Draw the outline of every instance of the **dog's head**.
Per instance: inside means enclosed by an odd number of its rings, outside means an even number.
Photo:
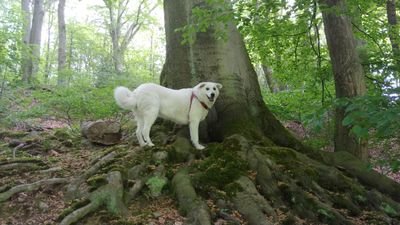
[[[214,103],[218,97],[222,86],[220,83],[208,82],[202,82],[200,83],[194,87],[197,97],[201,99],[203,101],[208,101],[209,104],[214,104]]]

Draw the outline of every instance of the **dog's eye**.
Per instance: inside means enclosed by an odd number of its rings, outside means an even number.
[[[215,91],[216,89],[214,86],[213,90]]]
[[[210,90],[208,87],[206,89],[207,91]]]

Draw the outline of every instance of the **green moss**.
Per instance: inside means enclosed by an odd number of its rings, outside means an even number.
[[[228,197],[232,197],[236,196],[236,193],[239,192],[243,191],[243,188],[240,186],[241,185],[235,182],[229,184],[224,187],[224,190]]]
[[[133,222],[123,219],[115,221],[111,221],[111,224],[114,225],[140,225],[140,223],[138,224],[137,222]]]
[[[321,202],[317,200],[307,192],[300,189],[296,184],[292,183],[289,184],[283,183],[279,185],[279,188],[285,201],[288,202],[293,211],[302,218],[329,224],[335,225],[339,225],[350,224],[342,215],[332,210],[327,202]]]
[[[241,175],[245,175],[247,168],[247,162],[242,159],[239,155],[234,146],[230,148],[226,148],[220,145],[216,145],[215,147],[207,149],[209,156],[203,161],[195,165],[195,167],[200,173],[193,179],[196,186],[206,189],[213,187],[219,189],[223,189],[227,185],[238,179]]]
[[[91,177],[87,180],[87,182],[91,187],[90,191],[92,191],[106,184],[107,184],[106,174],[99,174]]]
[[[335,208],[339,208],[348,209],[351,216],[358,216],[361,212],[361,211],[357,205],[352,202],[351,198],[347,196],[344,196],[340,194],[336,195],[333,195],[332,197],[333,205]]]
[[[266,147],[262,152],[262,153],[267,154],[275,160],[273,161],[279,162],[277,163],[292,162],[297,158],[297,152],[296,154],[295,150],[283,147]]]
[[[168,153],[168,161],[175,163],[186,162],[189,158],[191,156],[192,152],[194,149],[188,139],[187,139],[183,137],[177,136],[172,146],[170,146],[165,149]]]
[[[282,221],[282,225],[291,225],[296,224],[296,218],[291,214],[290,214]]]
[[[121,174],[123,178],[127,177],[128,171],[127,167],[122,162],[118,160],[114,160],[113,162],[102,168],[99,172],[102,173],[107,173],[113,171],[119,171]]]
[[[8,137],[9,138],[21,138],[26,136],[30,133],[23,131],[16,131],[4,130],[0,130],[0,138]]]
[[[68,130],[64,129],[57,129],[54,133],[54,135],[57,139],[61,141],[64,140],[72,139],[72,135],[70,134]]]

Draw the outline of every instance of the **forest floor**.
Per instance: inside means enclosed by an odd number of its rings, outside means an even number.
[[[0,192],[3,187],[32,183],[44,179],[58,177],[71,178],[84,172],[89,166],[91,162],[103,154],[103,150],[109,147],[92,144],[86,140],[66,133],[67,124],[56,120],[37,120],[29,122],[32,124],[20,124],[12,130],[0,130]],[[71,206],[74,202],[66,202],[63,185],[43,186],[37,190],[17,193],[5,202],[0,202],[0,225],[24,225],[57,224],[57,220],[64,210]],[[181,225],[185,219],[179,214],[173,199],[170,195],[164,195],[158,199],[144,196],[137,198],[128,208],[133,213],[126,220],[133,224],[151,224],[155,225],[168,224]],[[101,210],[85,221],[78,222],[80,224],[115,224],[112,217],[105,210]],[[40,160],[43,164],[41,169],[24,161]],[[14,161],[15,167],[4,165],[11,165],[10,161]],[[15,158],[12,156],[15,149]]]
[[[44,179],[48,179],[57,177],[70,178],[82,173],[89,168],[90,163],[104,153],[105,146],[93,145],[78,134],[74,135],[67,131],[67,124],[61,121],[48,119],[49,120],[35,120],[29,124],[21,124],[10,130],[0,130],[0,193],[11,186],[32,183]],[[0,204],[0,225],[23,225],[56,224],[63,211],[75,203],[66,201],[64,194],[65,185],[46,185],[32,191],[19,192]],[[128,218],[125,218],[126,224],[179,225],[184,224],[185,218],[180,215],[176,204],[171,193],[165,193],[162,197],[154,198],[146,194],[138,196],[129,207],[130,214]],[[103,209],[77,224],[121,224],[120,220],[111,216]],[[375,161],[385,156],[379,146],[371,149],[371,156]],[[386,173],[391,178],[400,183],[400,173]],[[218,225],[229,224],[223,220],[219,220],[214,224]],[[289,127],[293,132],[299,132],[297,128]],[[238,221],[241,221],[240,214],[235,215]],[[210,208],[213,209],[213,202],[208,202]],[[42,163],[26,163],[29,162],[36,162],[36,160]],[[305,134],[297,133],[301,136]],[[382,169],[374,168],[382,171]]]

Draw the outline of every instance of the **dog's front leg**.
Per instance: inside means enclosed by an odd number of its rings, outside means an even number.
[[[191,140],[193,144],[196,149],[201,150],[205,148],[205,147],[199,144],[199,133],[198,135],[199,125],[200,121],[191,121],[189,125],[190,131]]]

